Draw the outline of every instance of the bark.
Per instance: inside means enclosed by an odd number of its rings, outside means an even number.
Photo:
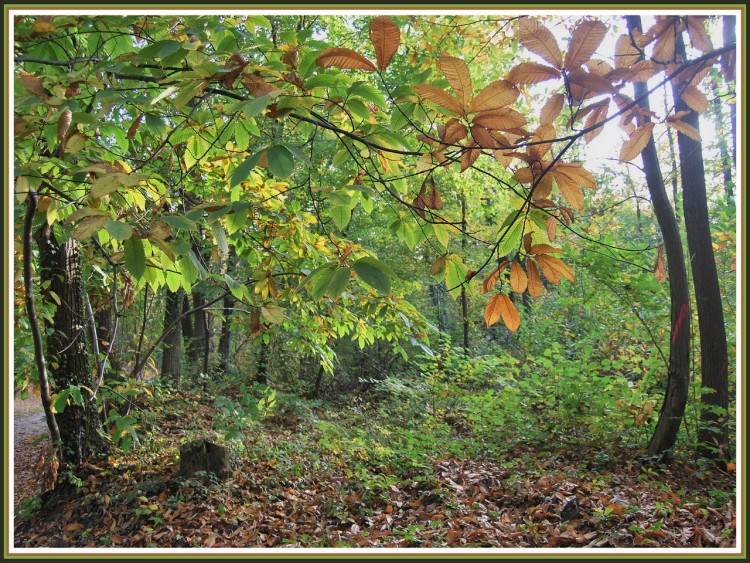
[[[205,305],[205,299],[200,291],[193,291],[192,296],[193,308],[201,308],[194,312],[192,325],[193,327],[192,336],[189,341],[188,350],[188,355],[192,364],[196,365],[204,360],[204,356],[207,349],[206,339],[208,332],[206,320],[206,313],[203,308]]]
[[[468,298],[465,283],[461,288],[461,302],[462,320],[463,344],[464,352],[468,354],[470,343],[470,325],[468,309]],[[465,254],[466,246],[466,236],[465,234],[467,230],[466,211],[466,199],[465,194],[462,193],[461,202],[462,224],[462,238],[461,245],[463,253]]]
[[[724,118],[722,107],[722,99],[719,93],[716,83],[714,83],[713,94],[714,92],[713,109],[716,129],[717,141],[717,147],[719,151],[720,164],[726,203],[729,205],[734,205],[734,176],[733,172],[734,166],[733,157],[730,153],[726,137]]]
[[[671,339],[666,391],[656,428],[649,444],[648,451],[655,454],[665,452],[674,446],[684,414],[688,398],[689,382],[689,370],[690,334],[689,330],[690,308],[689,287],[678,225],[669,200],[661,172],[655,144],[652,137],[642,154],[647,185],[650,193],[653,207],[662,234],[669,275],[670,299]],[[649,106],[646,83],[635,83],[635,96],[646,110]],[[640,16],[627,16],[626,21],[631,35],[635,29],[641,30]]]
[[[227,373],[229,365],[231,352],[231,325],[230,316],[235,303],[235,299],[231,294],[227,294],[224,298],[223,303],[223,319],[218,348],[219,350],[219,370],[223,373]]]
[[[163,341],[163,351],[161,367],[161,373],[163,377],[170,377],[174,382],[175,386],[179,388],[181,384],[181,374],[182,368],[181,364],[182,346],[181,322],[177,322],[181,313],[180,307],[184,291],[180,289],[176,292],[167,290],[165,303],[164,322],[164,330],[167,334]]]
[[[261,337],[259,340],[259,347],[257,365],[257,372],[256,379],[259,384],[267,384],[268,380],[269,347],[269,346]]]
[[[721,459],[727,457],[729,439],[727,422],[728,400],[728,358],[726,336],[720,288],[713,250],[707,201],[705,174],[701,143],[678,132],[678,147],[683,198],[683,211],[697,307],[701,355],[701,387],[711,389],[701,394],[701,421],[698,433],[699,453],[702,457]],[[682,121],[699,131],[699,116],[679,97],[684,84],[673,85],[676,112],[687,111]],[[678,50],[684,57],[684,44],[678,35]]]
[[[38,231],[41,281],[50,285],[45,297],[49,301],[54,293],[59,300],[47,338],[47,351],[54,383],[53,390],[57,394],[73,386],[78,387],[83,398],[82,404],[75,404],[72,397],[63,412],[56,414],[62,442],[61,461],[77,466],[104,450],[104,443],[99,433],[101,426],[95,404],[90,401],[90,392],[94,387],[87,349],[85,332],[87,320],[84,310],[83,290],[78,242],[71,238],[61,244],[57,241],[52,228],[46,224]]]

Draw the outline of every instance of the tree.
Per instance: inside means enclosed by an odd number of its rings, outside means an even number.
[[[168,290],[165,297],[164,324],[164,331],[168,333],[163,342],[163,348],[161,368],[161,374],[165,377],[171,377],[178,388],[181,383],[182,365],[181,361],[182,353],[182,335],[180,317],[183,294],[182,287],[175,292]]]

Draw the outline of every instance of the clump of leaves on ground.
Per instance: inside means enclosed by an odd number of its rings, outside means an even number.
[[[609,403],[608,395],[621,397],[627,382],[610,379],[586,386],[598,400],[581,396],[574,383],[544,383],[501,356],[471,362],[446,348],[410,373],[371,382],[367,390],[336,405],[227,383],[220,390],[158,388],[150,408],[135,413],[139,442],[125,453],[121,447],[101,467],[89,463],[73,487],[26,500],[16,514],[15,546],[138,547],[732,547],[736,541],[735,473],[697,464],[679,450],[668,458],[648,458],[635,445],[642,426],[627,402]],[[184,479],[178,475],[180,445],[201,436],[231,446],[237,460],[232,477],[222,482],[209,474]],[[539,378],[546,376],[544,359],[536,366]],[[562,358],[551,358],[559,370]]]

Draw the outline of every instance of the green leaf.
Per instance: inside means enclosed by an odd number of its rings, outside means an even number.
[[[125,262],[125,264],[128,270],[137,280],[141,278],[145,272],[146,266],[145,252],[142,239],[136,237],[132,237],[123,243]]]
[[[213,222],[209,224],[220,249],[223,254],[229,254],[229,249],[226,233],[223,227],[219,222]]]
[[[497,255],[503,257],[518,250],[521,243],[521,237],[523,232],[524,222],[519,220],[508,232],[499,246],[498,245]]]
[[[244,125],[243,120],[239,120],[234,123],[234,136],[237,147],[242,150],[247,150],[250,141],[250,137],[247,130]]]
[[[294,170],[294,158],[292,154],[285,146],[279,145],[268,147],[267,154],[268,168],[275,177],[282,179],[288,178]]]
[[[206,85],[206,81],[202,80],[196,80],[198,81],[191,80],[186,83],[178,92],[173,101],[173,107],[177,110],[181,109],[190,100],[202,92]]]
[[[186,217],[178,215],[166,215],[161,217],[161,220],[168,224],[171,227],[177,229],[183,229],[191,231],[197,231],[198,227],[196,223],[192,220]]]
[[[106,224],[106,228],[111,237],[117,240],[123,241],[131,238],[133,231],[132,227],[128,224],[120,221],[108,220]]]
[[[229,274],[225,274],[224,277],[228,287],[234,297],[239,300],[242,300],[244,296],[244,285],[241,283],[233,279]]]
[[[235,169],[231,176],[230,184],[230,188],[244,181],[257,164],[262,154],[262,150],[250,156],[241,164]]]
[[[349,281],[351,274],[351,269],[347,267],[338,267],[333,272],[325,288],[324,294],[334,299],[341,295],[345,289]]]
[[[268,323],[272,325],[282,325],[284,318],[284,310],[280,307],[273,305],[268,305],[261,307],[261,314]]]
[[[461,289],[461,284],[465,281],[467,270],[459,257],[455,255],[450,255],[445,262],[445,281],[449,291],[454,298],[459,297]]]
[[[372,257],[363,257],[356,261],[353,265],[354,270],[366,283],[382,293],[390,293],[391,289],[391,281],[392,271],[384,264],[378,260]]]
[[[305,286],[310,285],[308,290],[315,299],[323,295],[322,289],[316,296],[319,280],[331,275],[332,271],[336,267],[336,263],[327,263],[317,268],[308,274],[304,280],[299,285],[297,288],[297,292],[301,291]]]
[[[54,413],[63,413],[67,404],[67,400],[70,393],[70,389],[63,389],[59,394],[53,395],[51,408]]]
[[[443,248],[447,249],[449,242],[449,235],[447,230],[445,226],[441,224],[435,223],[432,226],[434,235],[443,247]]]
[[[351,219],[352,212],[350,207],[338,205],[327,209],[326,213],[334,222],[339,230],[343,231],[349,223]]]
[[[382,93],[374,85],[363,82],[357,82],[349,88],[347,92],[349,96],[356,96],[361,98],[376,105],[382,109],[386,107],[386,102]]]
[[[311,166],[311,162],[308,157],[299,147],[286,143],[278,143],[284,147],[298,160],[302,161],[306,166]]]

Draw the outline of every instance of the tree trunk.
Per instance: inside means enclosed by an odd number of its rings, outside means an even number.
[[[77,466],[104,450],[104,443],[99,433],[101,426],[95,405],[89,400],[91,392],[95,385],[90,368],[90,359],[87,351],[85,330],[88,322],[83,309],[83,290],[78,242],[71,238],[62,244],[58,243],[51,227],[46,224],[38,231],[40,255],[40,275],[43,287],[49,283],[44,299],[51,301],[53,292],[59,300],[47,338],[47,354],[55,394],[72,387],[78,388],[83,404],[76,404],[76,395],[71,394],[69,404],[56,416],[62,442],[61,461]]]
[[[713,108],[716,130],[717,147],[719,151],[720,164],[726,203],[729,205],[734,205],[734,176],[733,172],[734,166],[733,157],[730,153],[726,137],[725,123],[724,116],[722,109],[722,100],[716,83],[713,83],[713,90],[714,97],[713,104]]]
[[[728,455],[728,358],[725,326],[719,281],[713,251],[707,200],[706,185],[701,143],[678,132],[678,146],[683,197],[683,211],[695,291],[700,335],[701,363],[701,385],[704,390],[701,395],[701,424],[698,432],[699,454],[703,457],[721,459]],[[699,131],[699,116],[679,97],[685,84],[673,85],[676,112],[688,112],[681,120]],[[677,44],[678,54],[684,55],[684,44],[679,34]]]
[[[642,153],[642,157],[648,186],[654,210],[663,238],[670,284],[671,338],[667,385],[666,391],[656,428],[648,447],[650,453],[662,453],[672,448],[676,441],[688,399],[690,338],[689,323],[689,288],[680,235],[676,219],[669,201],[660,168],[655,144],[652,137]],[[647,84],[642,82],[634,84],[636,98],[642,107],[648,110],[649,105]],[[640,16],[625,16],[630,34],[636,29],[641,30]]]
[[[166,330],[174,323],[174,325],[166,337],[163,342],[163,351],[161,367],[161,373],[162,377],[171,377],[174,382],[175,386],[179,388],[181,383],[181,364],[182,344],[181,323],[173,322],[179,318],[181,311],[180,307],[184,291],[180,288],[177,292],[167,291],[166,296],[164,318],[164,329]]]
[[[223,373],[227,373],[230,361],[231,345],[231,325],[230,318],[235,302],[235,300],[231,293],[225,296],[223,302],[223,319],[219,343],[219,370]]]
[[[262,337],[258,341],[260,347],[258,353],[256,381],[260,384],[267,384],[268,380],[268,371],[269,349],[269,344],[264,341]]]
[[[469,354],[470,336],[470,324],[468,310],[468,298],[465,284],[461,286],[461,301],[462,321],[463,343],[464,353]],[[466,212],[466,198],[464,193],[462,192],[461,202],[462,224],[462,235],[461,246],[463,254],[465,255],[466,247],[466,236],[465,234],[467,229]]]
[[[205,311],[202,308],[193,314],[192,327],[193,328],[188,347],[188,355],[192,365],[197,366],[199,362],[203,361],[205,351],[207,330]],[[205,299],[200,291],[192,291],[192,298],[193,308],[202,307],[205,303]]]

